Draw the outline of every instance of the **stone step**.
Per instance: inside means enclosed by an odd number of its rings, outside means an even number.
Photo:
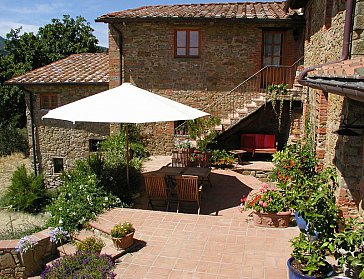
[[[236,113],[232,114],[228,114],[228,117],[230,120],[235,119],[239,119],[240,118],[239,113]]]
[[[220,123],[220,125],[216,125],[214,128],[214,130],[220,132],[218,131],[223,131],[223,127]]]
[[[121,257],[122,255],[126,253],[126,250],[118,250],[115,248],[113,243],[111,239],[106,239],[108,238],[97,236],[99,237],[104,241],[105,245],[101,250],[101,254],[107,254],[111,256],[114,259]],[[56,249],[59,251],[61,257],[65,255],[65,254],[69,255],[74,253],[78,250],[77,249],[75,245],[71,243],[67,243],[67,244],[61,246]]]
[[[246,106],[248,109],[253,107],[254,108],[258,107],[257,106],[256,102],[253,101],[247,104],[246,105]]]
[[[230,125],[231,123],[230,119],[224,118],[226,119],[222,119],[221,122],[221,123],[224,127],[226,125]]]
[[[243,108],[235,110],[240,114],[248,114],[249,112],[247,108],[245,107]]]

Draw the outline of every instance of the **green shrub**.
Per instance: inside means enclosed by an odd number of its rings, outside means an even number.
[[[11,179],[11,183],[5,194],[4,198],[2,200],[3,204],[12,208],[16,210],[20,210],[28,212],[35,212],[41,210],[44,206],[48,200],[46,193],[42,175],[36,176],[28,175],[26,169],[24,165],[22,165],[14,172]]]
[[[76,244],[77,250],[79,251],[96,253],[100,253],[105,244],[101,238],[93,236],[89,236],[91,237],[87,237],[84,241],[78,242]]]
[[[74,168],[64,173],[61,177],[62,184],[59,189],[59,194],[56,199],[53,200],[52,204],[48,207],[48,211],[52,214],[48,222],[48,226],[55,227],[61,226],[68,231],[73,231],[78,229],[85,225],[89,220],[94,219],[96,215],[100,213],[104,210],[121,204],[120,200],[113,195],[107,192],[102,186],[94,173],[86,161],[77,161]]]
[[[67,255],[54,262],[51,266],[46,268],[40,277],[43,279],[57,279],[61,278],[66,279],[78,278],[93,279],[104,279],[115,278],[116,274],[112,272],[115,266],[114,262],[110,256],[105,254],[101,255],[93,253],[87,252],[83,252],[79,251],[72,255]]]
[[[20,129],[12,126],[8,126],[6,127],[0,127],[0,156],[5,156],[15,152],[21,152],[26,155],[28,154],[28,144],[27,133],[26,129]]]
[[[131,196],[137,191],[140,184],[142,162],[146,158],[148,154],[146,150],[138,139],[135,131],[131,130],[131,134],[129,134],[130,148],[130,153],[129,170],[130,188],[127,187],[126,168],[126,151],[125,136],[123,132],[118,135],[111,136],[105,141],[101,143],[101,155],[90,157],[89,163],[104,187],[109,191],[120,198],[124,202],[129,203],[132,201]]]

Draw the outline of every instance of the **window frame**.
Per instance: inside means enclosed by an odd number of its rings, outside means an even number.
[[[100,143],[106,140],[104,139],[100,139],[93,138],[89,139],[89,151],[90,153],[95,152],[101,151],[100,150]]]
[[[201,54],[201,29],[197,28],[179,28],[174,30],[174,57],[177,58],[199,58]],[[186,33],[186,45],[185,47],[186,51],[186,55],[178,55],[177,52],[178,47],[177,46],[177,35],[179,31],[185,31]],[[198,46],[193,48],[198,49],[198,55],[191,55],[189,54],[190,46],[190,32],[193,31],[198,32]]]
[[[64,170],[64,158],[58,157],[54,157],[53,159],[52,157],[53,165],[53,173],[56,174],[61,174]],[[57,160],[61,160],[61,164],[62,163],[60,171],[57,171],[56,172],[56,162]],[[58,167],[57,169],[58,170]]]
[[[59,101],[58,97],[59,95],[55,93],[43,93],[39,94],[39,108],[42,110],[50,110],[59,107]],[[52,97],[55,97],[56,99],[56,103],[53,107],[52,102]],[[46,98],[48,98],[46,106],[44,106],[44,98],[48,97]]]
[[[263,67],[268,65],[281,66],[282,64],[282,55],[284,36],[284,31],[282,30],[265,30],[264,29],[262,38],[263,42],[262,47],[263,47],[262,54],[262,63]],[[271,44],[266,44],[265,41],[265,35],[268,34],[280,34],[281,37],[279,45],[280,46],[279,59],[279,64],[277,65],[273,64],[273,59],[279,56],[275,56],[273,51],[272,54],[268,57],[270,58],[270,62],[269,64],[265,64],[265,58],[266,58],[265,54],[266,46],[275,47],[273,46],[278,46],[278,44],[275,44],[273,39]]]

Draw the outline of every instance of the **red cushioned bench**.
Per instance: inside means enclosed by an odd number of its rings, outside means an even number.
[[[275,135],[273,134],[241,134],[241,150],[244,150],[252,153],[252,157],[256,153],[274,153],[277,151],[276,146]]]

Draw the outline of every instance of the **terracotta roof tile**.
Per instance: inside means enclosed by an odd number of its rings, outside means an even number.
[[[308,77],[313,77],[336,78],[341,78],[360,79],[364,79],[364,56],[355,58],[336,63],[323,66],[312,71],[308,73]]]
[[[53,83],[106,83],[109,81],[108,72],[109,71],[108,54],[104,53],[84,53],[80,54],[75,54],[47,65],[28,72],[23,75],[13,78],[6,82],[8,84],[18,84]]]
[[[144,18],[148,19],[155,18],[227,18],[235,18],[242,19],[246,18],[259,19],[287,19],[296,12],[293,10],[284,11],[285,2],[239,2],[237,3],[220,3],[198,4],[163,5],[149,6],[143,6],[138,8],[109,13],[98,17],[97,21],[106,21],[114,19],[137,19]]]

